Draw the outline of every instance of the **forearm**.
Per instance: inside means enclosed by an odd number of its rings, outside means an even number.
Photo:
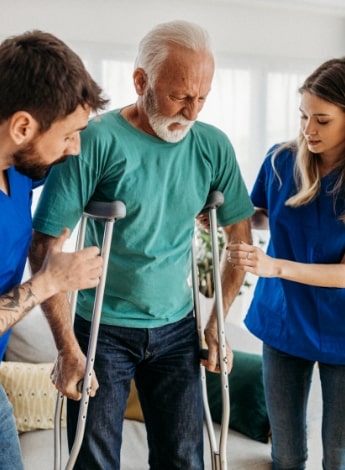
[[[58,351],[66,350],[70,351],[78,347],[73,328],[73,321],[71,311],[71,307],[68,296],[62,293],[54,296],[42,303],[42,309],[46,317],[53,335],[56,346]]]
[[[21,285],[16,286],[7,293],[0,297],[0,336],[4,333],[16,323],[20,320],[32,309],[37,305],[45,298],[42,294],[44,291],[44,287],[38,278],[34,277]]]
[[[42,300],[41,306],[50,326],[58,351],[67,347],[72,348],[76,345],[76,340],[74,335],[69,298],[69,294],[66,292],[59,292],[52,296],[46,297]],[[33,239],[29,253],[29,259],[31,268],[34,273],[40,272],[47,252],[55,240],[53,237],[44,236],[44,234],[34,233]]]
[[[242,242],[240,243],[229,244],[228,248],[231,263],[237,270],[241,272],[245,271],[260,277],[271,278],[276,277],[282,279],[319,287],[340,288],[345,288],[345,255],[339,264],[326,264],[304,263],[278,258],[274,258],[268,255],[260,248]]]
[[[283,279],[310,285],[321,287],[345,288],[345,264],[313,264],[299,263],[282,259],[272,259],[273,269],[271,275],[266,277],[279,277]]]
[[[234,269],[234,268],[227,260],[226,252],[223,252],[221,260],[221,268],[220,266],[221,274],[222,296],[223,306],[224,317],[226,317],[230,307],[236,298],[243,283],[245,273],[242,271]],[[211,315],[208,321],[208,326],[217,325],[215,304],[212,310]]]
[[[49,282],[50,277],[43,272],[36,272],[29,280],[20,285],[16,286],[8,292],[0,297],[0,335],[5,332],[24,317],[29,312],[36,306],[40,304],[50,297],[57,293],[57,289],[53,282]]]

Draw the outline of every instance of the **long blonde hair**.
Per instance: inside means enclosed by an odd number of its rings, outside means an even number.
[[[318,155],[314,154],[308,150],[307,143],[301,131],[295,140],[280,145],[275,151],[272,157],[272,163],[275,169],[274,161],[278,153],[282,150],[287,148],[293,150],[296,154],[294,169],[294,175],[297,188],[297,193],[290,197],[285,204],[292,207],[298,207],[309,203],[319,194],[321,183],[321,179],[318,167]],[[314,95],[339,107],[345,112],[345,57],[337,59],[332,59],[327,61],[317,68],[305,81],[299,90],[300,93],[307,92]],[[345,154],[343,159],[339,165],[338,175],[334,186],[331,191],[335,201],[341,192],[345,197]],[[339,218],[345,222],[345,212]]]

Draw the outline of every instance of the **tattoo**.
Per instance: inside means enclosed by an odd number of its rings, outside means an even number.
[[[14,287],[11,291],[0,298],[0,335],[5,332],[36,306],[35,296],[32,290],[30,281],[23,285]]]

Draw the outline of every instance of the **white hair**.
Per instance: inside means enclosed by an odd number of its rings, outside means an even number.
[[[150,78],[151,82],[154,82],[158,73],[160,66],[165,60],[169,52],[169,48],[173,45],[178,45],[196,51],[208,52],[213,55],[210,38],[208,32],[203,28],[197,24],[182,20],[177,20],[169,22],[163,23],[156,26],[148,33],[144,37],[139,44],[139,48],[135,64],[135,68],[142,67]]]

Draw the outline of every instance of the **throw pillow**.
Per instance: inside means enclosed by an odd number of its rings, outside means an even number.
[[[253,439],[264,443],[268,443],[270,429],[264,396],[262,376],[262,359],[261,355],[242,352],[243,351],[234,351],[234,361],[232,370],[228,377],[230,398],[230,420],[229,427]],[[221,378],[219,374],[213,373],[206,371],[206,379],[208,398],[212,419],[216,422],[221,422],[222,412],[221,383]]]
[[[0,364],[0,382],[4,388],[10,402],[11,402],[18,432],[24,432],[39,429],[54,429],[54,418],[57,395],[57,391],[50,379],[50,373],[54,363],[41,363],[37,364],[5,361]],[[125,418],[140,421],[144,421],[134,381],[132,381],[125,414]],[[61,421],[62,427],[66,426],[66,408],[64,399]]]
[[[0,381],[5,390],[12,405],[18,431],[21,432],[30,431],[36,429],[52,429],[54,425],[55,403],[56,405],[57,392],[50,379],[50,375],[53,365],[52,363],[43,363],[37,364],[17,362],[11,362],[3,361],[0,366]],[[66,421],[65,404],[63,407],[61,426],[66,426]]]

